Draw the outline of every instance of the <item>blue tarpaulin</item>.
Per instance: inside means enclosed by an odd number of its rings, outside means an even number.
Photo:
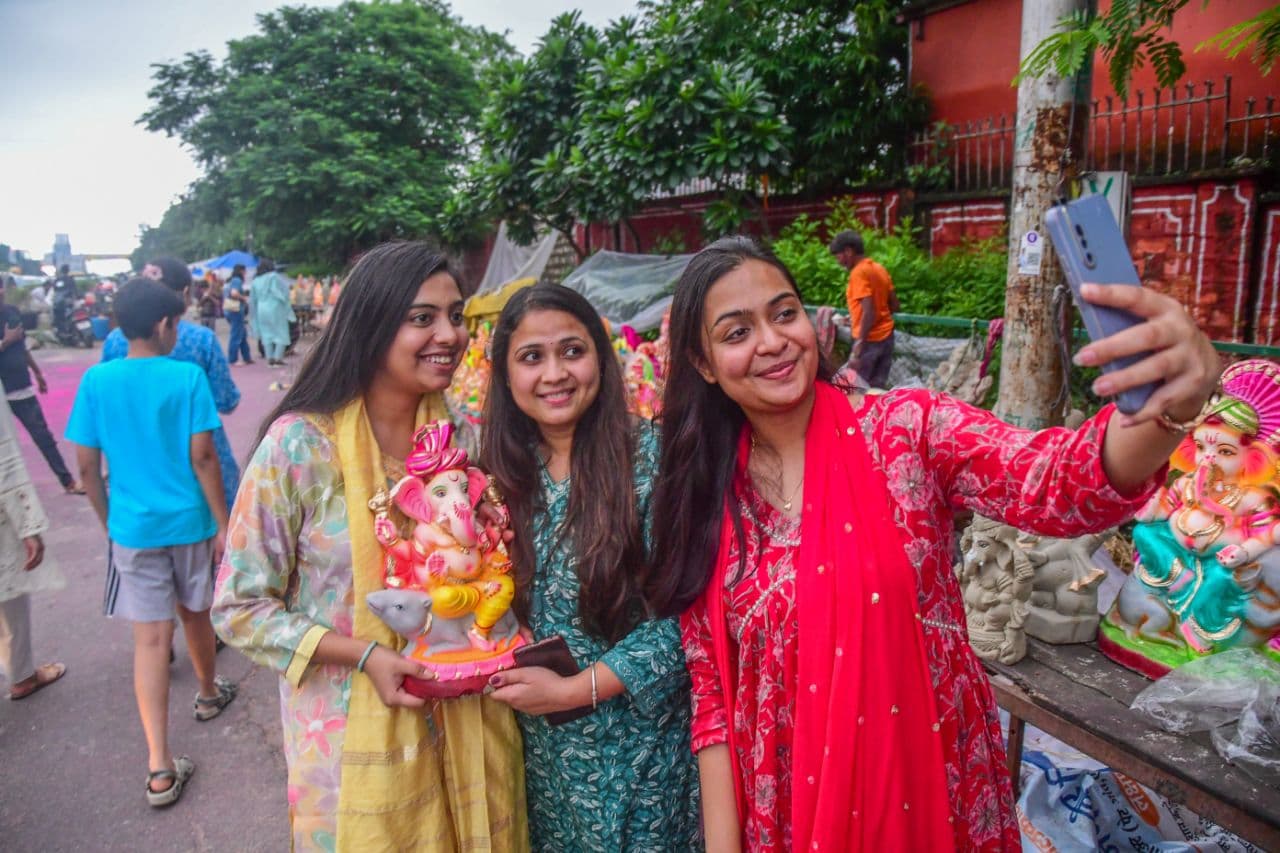
[[[250,253],[239,250],[234,250],[204,263],[205,267],[209,269],[215,269],[232,268],[241,263],[247,268],[257,268],[257,258]]]

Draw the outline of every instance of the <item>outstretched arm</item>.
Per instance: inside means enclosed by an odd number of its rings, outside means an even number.
[[[1140,317],[1145,321],[1087,346],[1076,355],[1075,362],[1083,366],[1101,366],[1122,357],[1148,352],[1153,353],[1130,367],[1104,374],[1095,381],[1093,391],[1101,396],[1117,394],[1150,382],[1162,382],[1139,412],[1109,423],[1103,446],[1103,467],[1112,485],[1121,493],[1138,488],[1154,473],[1162,468],[1183,438],[1184,432],[1163,428],[1159,422],[1162,417],[1179,424],[1197,417],[1217,384],[1221,371],[1220,361],[1207,337],[1200,331],[1180,303],[1151,289],[1121,285],[1083,284],[1080,295],[1093,304],[1118,308]]]

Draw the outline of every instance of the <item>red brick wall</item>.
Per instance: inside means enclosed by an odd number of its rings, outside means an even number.
[[[910,81],[927,89],[931,102],[931,119],[956,124],[1003,113],[1012,116],[1016,109],[1016,89],[1009,84],[1016,74],[1020,47],[1022,0],[975,0],[928,13],[923,21],[912,22],[910,33],[911,66]],[[1218,92],[1226,73],[1232,76],[1233,103],[1241,104],[1251,95],[1260,101],[1277,92],[1275,77],[1266,78],[1250,60],[1248,51],[1230,60],[1217,49],[1194,50],[1202,41],[1268,8],[1275,0],[1233,0],[1229,2],[1192,3],[1178,13],[1168,37],[1181,45],[1188,71],[1181,84],[1195,83],[1199,92],[1203,81],[1212,79]],[[1099,55],[1094,62],[1092,98],[1099,100],[1113,93],[1104,59]],[[1130,91],[1147,90],[1148,102],[1156,80],[1149,62],[1134,72]],[[1101,0],[1098,10],[1105,13],[1111,3]]]
[[[1134,188],[1128,240],[1136,266],[1146,285],[1173,296],[1186,305],[1202,328],[1215,340],[1242,342],[1250,320],[1255,332],[1255,343],[1272,343],[1280,339],[1280,216],[1280,210],[1270,210],[1262,221],[1257,219],[1257,185],[1251,178],[1237,181],[1204,181]],[[1003,232],[1007,221],[1004,199],[995,198],[934,205],[928,212],[931,252],[937,256],[966,239],[993,237]],[[1263,230],[1262,271],[1258,298],[1250,298],[1253,275],[1252,249],[1258,224]]]
[[[1139,274],[1147,285],[1171,295],[1188,306],[1200,327],[1215,340],[1243,341],[1248,313],[1253,307],[1249,298],[1252,267],[1251,251],[1257,206],[1256,185],[1250,178],[1234,182],[1213,181],[1134,188],[1129,241]]]
[[[928,210],[930,252],[935,256],[943,254],[948,250],[968,240],[980,240],[1005,234],[1007,226],[1007,202],[999,197],[995,198],[935,205]]]
[[[1261,243],[1259,258],[1259,289],[1254,320],[1254,343],[1280,347],[1280,205],[1271,205],[1263,211],[1258,221]]]
[[[631,225],[640,239],[639,249],[630,229],[622,225],[615,231],[614,226],[595,223],[590,226],[591,250],[604,249],[618,251],[652,253],[659,241],[677,235],[681,236],[686,251],[692,252],[702,248],[705,243],[702,232],[703,212],[717,196],[713,193],[651,202],[631,217]],[[868,227],[885,230],[898,226],[901,217],[902,195],[898,190],[861,192],[851,194],[859,220]],[[830,211],[831,199],[801,199],[776,197],[770,199],[766,215],[771,235],[775,235],[801,215],[822,220]],[[743,224],[743,233],[761,236],[764,230],[758,218],[752,218]],[[577,231],[579,241],[586,232],[580,225]]]

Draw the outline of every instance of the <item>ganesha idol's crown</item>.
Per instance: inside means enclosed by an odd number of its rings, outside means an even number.
[[[1224,371],[1221,382],[1222,396],[1210,404],[1207,413],[1216,415],[1241,432],[1257,437],[1275,449],[1280,450],[1280,365],[1260,358],[1234,363]]]
[[[444,470],[464,468],[468,465],[468,456],[465,450],[450,446],[453,429],[452,424],[446,421],[435,421],[420,428],[414,436],[415,445],[413,450],[406,459],[406,472],[412,475],[427,479]]]

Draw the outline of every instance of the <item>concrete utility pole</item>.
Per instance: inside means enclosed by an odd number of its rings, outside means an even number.
[[[1018,86],[1015,131],[1013,185],[1009,223],[1009,257],[997,416],[1010,423],[1027,428],[1041,428],[1061,422],[1062,411],[1052,411],[1064,380],[1051,307],[1054,287],[1063,280],[1061,269],[1043,228],[1043,216],[1057,196],[1065,193],[1079,170],[1089,116],[1091,61],[1075,79],[1063,79],[1051,72],[1040,78],[1024,77]],[[1043,39],[1053,34],[1058,20],[1075,11],[1093,10],[1093,0],[1023,0],[1020,59],[1024,59]]]

